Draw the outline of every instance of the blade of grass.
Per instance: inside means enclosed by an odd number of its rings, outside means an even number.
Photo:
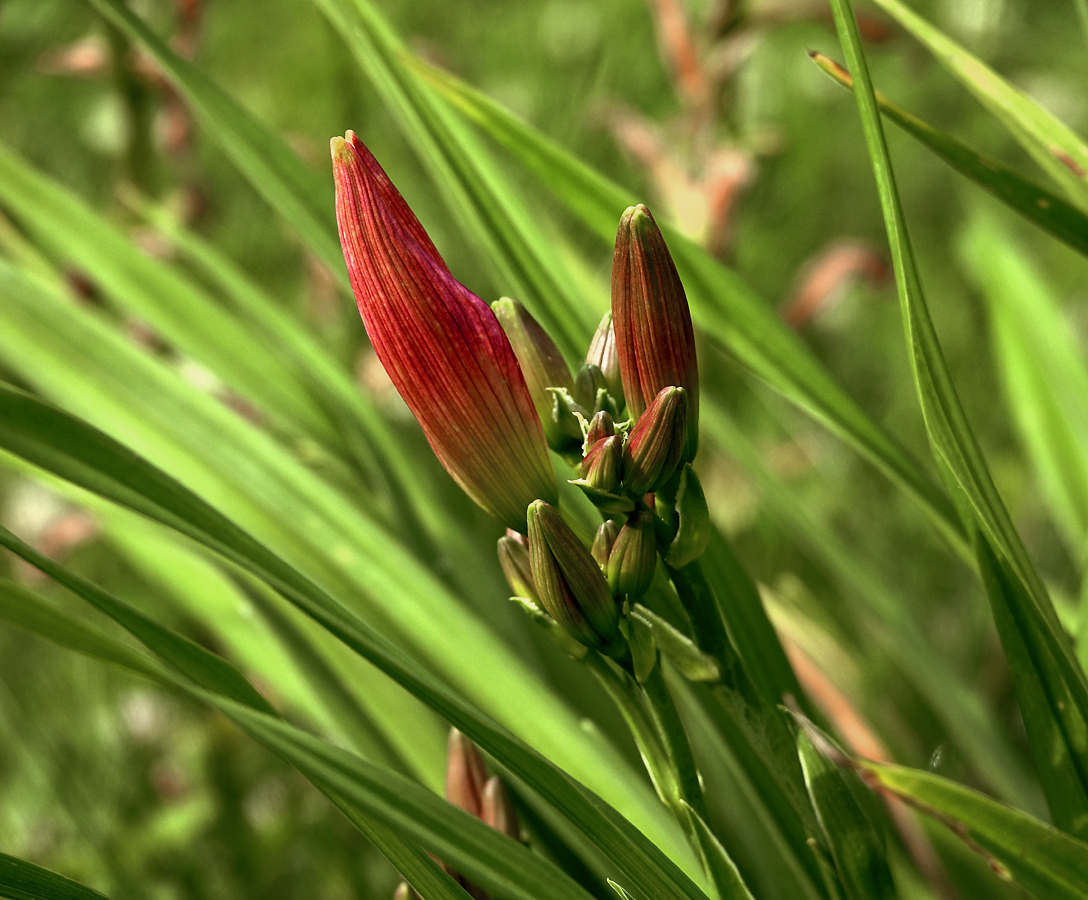
[[[948,827],[973,850],[982,854],[997,875],[1038,897],[1071,900],[1088,897],[1088,845],[1022,812],[1000,804],[975,791],[934,774],[904,767],[855,760],[865,779],[873,787],[899,798]]]
[[[1039,165],[1062,189],[1068,199],[1082,210],[1088,211],[1088,182],[1084,179],[1088,168],[1088,147],[1074,132],[1030,98],[898,0],[874,0],[874,2],[929,49],[933,54],[1006,128]]]
[[[921,288],[870,79],[849,0],[831,0],[837,31],[857,87],[855,92],[887,228],[911,362],[926,427],[937,463],[972,534],[979,566],[1008,658],[1024,720],[1040,725],[1027,733],[1051,811],[1058,825],[1076,834],[1088,834],[1088,746],[1082,737],[1088,721],[1088,684],[1047,594],[1001,500],[956,394]],[[1054,752],[1054,737],[1060,737],[1062,752]]]
[[[0,896],[14,900],[105,900],[104,895],[66,877],[34,864],[0,852]]]
[[[208,131],[274,210],[279,213],[346,289],[347,279],[333,215],[333,194],[331,180],[307,168],[282,137],[262,125],[191,63],[176,54],[122,3],[109,0],[87,0],[99,13],[149,54],[166,78],[179,89]]]
[[[897,895],[885,851],[883,836],[843,779],[840,770],[817,750],[804,731],[798,731],[798,754],[805,774],[806,784],[838,873],[845,896],[851,900],[893,900]]]
[[[959,242],[961,262],[981,289],[989,311],[995,356],[1021,442],[1030,458],[1051,515],[1060,528],[1073,559],[1081,559],[1088,536],[1088,367],[1070,325],[1065,319],[1048,283],[993,214],[977,209],[969,221]]]
[[[443,716],[555,806],[614,862],[618,870],[662,896],[701,900],[705,896],[675,864],[607,804],[558,769],[379,635],[323,590],[176,481],[97,430],[16,390],[0,386],[0,442],[10,451],[43,468],[180,531],[255,574]],[[20,544],[18,549],[47,571],[56,565]]]
[[[0,264],[0,320],[0,355],[26,379],[113,429],[193,484],[289,561],[351,604],[352,612],[422,654],[430,666],[582,781],[597,789],[694,873],[696,863],[673,820],[648,787],[599,735],[585,732],[572,712],[479,618],[468,613],[421,564],[352,506],[351,499],[333,491],[283,453],[275,443],[104,328],[92,311],[72,306],[31,281],[19,280]],[[239,478],[239,460],[245,460],[244,477]]]
[[[1083,255],[1088,255],[1088,217],[1081,210],[1000,163],[983,156],[964,144],[887,99],[878,90],[875,95],[882,114],[929,148],[953,168],[1035,224]],[[848,71],[819,52],[810,51],[810,55],[822,71],[846,88],[853,90],[853,81]]]

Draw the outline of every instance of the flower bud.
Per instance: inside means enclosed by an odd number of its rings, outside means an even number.
[[[594,415],[589,424],[586,437],[586,443],[587,447],[591,447],[598,442],[615,434],[615,430],[613,418],[607,411],[601,410]]]
[[[395,890],[393,896],[393,900],[421,900],[420,895],[406,882],[401,881]]]
[[[513,596],[529,599],[539,606],[539,598],[533,581],[529,557],[528,544],[524,536],[508,529],[508,533],[498,540],[497,552],[501,568]]]
[[[558,348],[544,329],[518,300],[502,298],[490,305],[517,357],[533,402],[543,426],[549,445],[558,450],[566,448],[570,442],[570,436],[564,433],[555,416],[555,400],[548,387],[563,388],[573,392],[575,387],[570,371]]]
[[[517,814],[507,790],[498,776],[494,776],[485,783],[483,794],[480,818],[494,829],[516,840],[521,839]]]
[[[425,230],[368,149],[350,131],[345,138],[332,138],[331,147],[336,188],[336,217],[346,265],[357,304],[375,352],[395,386],[419,422],[439,461],[472,499],[506,526],[525,531],[525,507],[537,497],[557,501],[558,489],[543,429],[517,358],[494,313],[487,304],[454,279]]]
[[[640,509],[632,513],[616,538],[608,558],[607,575],[610,589],[615,597],[627,595],[634,598],[646,592],[653,580],[657,559],[653,514],[648,509]]]
[[[575,379],[575,388],[574,395],[577,401],[587,410],[596,411],[608,408],[608,387],[603,373],[599,367],[594,364],[584,364],[579,370]]]
[[[627,491],[637,497],[656,490],[666,483],[675,471],[681,459],[685,443],[685,428],[687,409],[687,393],[681,387],[665,387],[658,395],[651,405],[640,417],[630,432],[624,449],[623,470],[623,484]]]
[[[455,728],[451,728],[448,741],[446,783],[445,789],[447,801],[475,816],[480,816],[484,786],[488,776],[485,764],[479,750],[465,735]]]
[[[596,365],[603,373],[608,390],[615,401],[618,411],[624,408],[624,394],[620,371],[615,332],[613,328],[612,312],[608,312],[602,319],[592,339],[585,359],[585,363]]]
[[[623,441],[620,436],[614,435],[598,441],[591,446],[581,464],[580,473],[583,483],[597,490],[612,493],[620,486],[623,457]]]
[[[624,211],[618,231],[612,273],[612,313],[620,370],[628,408],[634,418],[640,417],[663,388],[670,386],[683,387],[689,394],[685,420],[685,437],[681,460],[687,462],[695,457],[698,444],[698,372],[693,329],[685,293],[663,237],[646,206],[639,205]]]
[[[581,643],[594,648],[609,644],[618,634],[618,611],[600,568],[570,528],[562,519],[557,509],[543,501],[536,501],[530,505],[528,512],[528,535],[532,573],[543,605],[556,622]]]
[[[603,522],[596,532],[591,549],[591,554],[603,571],[607,570],[608,559],[620,528],[614,520],[609,519]]]

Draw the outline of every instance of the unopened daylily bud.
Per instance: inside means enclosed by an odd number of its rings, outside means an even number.
[[[488,778],[486,767],[479,750],[469,739],[456,728],[451,728],[448,741],[446,783],[446,800],[477,817],[480,816],[484,786]]]
[[[548,387],[563,388],[573,392],[575,387],[570,370],[553,340],[519,301],[508,298],[502,298],[490,305],[511,344],[520,365],[535,407],[542,423],[550,446],[554,449],[563,449],[569,444],[571,436],[564,434],[554,415],[555,401]]]
[[[558,510],[543,501],[537,501],[530,505],[528,512],[528,534],[532,572],[542,603],[551,615],[568,633],[587,646],[598,647],[609,644],[618,634],[618,611],[600,567],[561,517]]]
[[[624,449],[623,470],[623,484],[627,491],[638,496],[657,490],[673,475],[682,457],[685,441],[685,427],[687,408],[687,393],[682,387],[667,387],[661,390],[648,409],[643,413],[629,433]]]
[[[610,553],[620,529],[619,525],[613,520],[609,519],[603,522],[596,531],[591,550],[591,554],[603,571],[606,571]]]
[[[663,237],[646,206],[639,205],[624,211],[618,231],[612,273],[612,313],[621,375],[628,408],[634,418],[640,417],[663,388],[672,386],[683,387],[688,393],[682,462],[694,459],[698,444],[698,372],[693,329],[685,293]]]
[[[616,403],[618,410],[622,410],[624,406],[624,395],[619,363],[615,333],[613,327],[612,313],[608,312],[602,319],[592,339],[585,359],[585,363],[595,365],[602,371],[609,391]]]
[[[583,440],[581,419],[590,417],[591,412],[577,402],[571,391],[564,388],[549,388],[548,392],[552,395],[553,401],[552,417],[556,424],[557,432],[570,442],[563,445],[563,449],[572,449]]]
[[[633,598],[643,595],[652,582],[657,560],[657,554],[653,515],[648,509],[640,509],[632,513],[616,538],[608,558],[607,575],[610,589],[615,597],[628,595]]]
[[[496,830],[516,840],[520,840],[520,829],[517,815],[509,794],[499,776],[494,776],[485,783],[482,799],[481,819]]]
[[[336,187],[336,211],[341,244],[358,307],[377,356],[421,426],[439,461],[472,499],[507,526],[524,532],[526,506],[537,497],[557,501],[558,491],[544,432],[516,355],[492,310],[482,300],[455,280],[414,214],[366,147],[350,131],[345,138],[332,138],[331,146]]]
[[[393,896],[393,900],[421,900],[420,895],[406,882],[401,881],[395,890]]]
[[[575,390],[574,395],[577,401],[589,411],[608,410],[611,414],[608,386],[602,371],[596,364],[586,364],[581,367],[575,379]]]
[[[581,480],[587,485],[599,491],[614,493],[620,484],[623,455],[623,439],[616,434],[598,441],[591,446],[583,459],[580,470]]]
[[[613,418],[607,411],[601,410],[594,415],[589,424],[586,437],[586,445],[590,447],[602,440],[615,434],[615,430]]]
[[[524,536],[509,530],[508,533],[499,539],[497,551],[501,568],[513,596],[525,598],[539,604],[539,599],[532,576],[527,540]]]

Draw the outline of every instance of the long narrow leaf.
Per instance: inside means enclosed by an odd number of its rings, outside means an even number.
[[[1005,203],[1026,218],[1082,254],[1088,255],[1088,217],[1081,210],[1002,164],[981,155],[956,139],[887,99],[878,90],[875,95],[882,113],[930,149],[953,168]],[[854,86],[849,72],[821,53],[809,53],[818,66],[838,83],[850,89]]]
[[[455,725],[555,806],[613,861],[619,870],[664,897],[684,897],[699,900],[705,896],[675,864],[608,805],[560,771],[366,625],[308,579],[164,473],[91,427],[20,392],[0,386],[0,444],[16,455],[186,534],[257,575]]]
[[[1081,209],[1088,212],[1088,146],[1068,127],[1030,98],[913,11],[900,0],[873,0],[876,4],[925,45],[944,66],[994,115],[1000,120],[1021,145],[1063,190],[1067,198]]]
[[[898,766],[878,764],[863,760],[857,762],[869,784],[903,800],[950,828],[974,850],[983,854],[998,876],[1020,886],[1040,900],[1080,900],[1088,896],[1088,845],[1022,812],[1000,804],[975,791],[931,773]]]
[[[928,312],[898,196],[874,94],[849,0],[832,0],[836,24],[857,89],[855,93],[876,178],[891,249],[910,356],[925,423],[935,457],[973,536],[979,565],[1008,658],[1022,711],[1036,726],[1028,734],[1051,811],[1059,825],[1074,834],[1088,834],[1088,750],[1081,736],[1088,720],[1088,684],[1044,588],[1000,498],[959,401]],[[1063,750],[1053,751],[1056,737]]]
[[[0,896],[14,900],[104,900],[104,895],[68,878],[29,862],[0,853]]]

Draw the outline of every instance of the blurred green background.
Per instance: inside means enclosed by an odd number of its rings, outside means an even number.
[[[905,353],[899,311],[887,272],[884,231],[854,102],[811,63],[807,49],[841,58],[827,11],[804,0],[753,1],[738,8],[697,0],[682,3],[703,66],[720,72],[720,93],[703,122],[686,100],[650,4],[641,0],[385,0],[379,5],[417,53],[464,78],[639,195],[660,215],[699,235],[708,160],[719,154],[741,171],[717,250],[772,304],[786,311],[807,288],[818,303],[795,326],[866,411],[925,461],[930,458]],[[0,625],[0,848],[129,897],[381,897],[391,895],[396,875],[300,776],[209,713]],[[899,761],[974,783],[973,774],[844,595],[844,573],[801,539],[786,510],[769,499],[745,452],[789,485],[789,497],[857,563],[908,605],[939,653],[993,708],[1028,758],[1004,662],[980,587],[904,496],[857,455],[708,346],[702,356],[704,384],[732,410],[742,443],[718,434],[698,462],[714,514],[761,585],[777,623],[860,709]],[[84,3],[71,0],[8,0],[0,6],[0,140],[140,235],[127,198],[133,185],[171,208],[316,331],[367,390],[385,390],[366,352],[362,326],[326,276],[148,67]],[[331,179],[326,141],[351,127],[368,143],[420,217],[459,279],[489,301],[504,293],[426,179],[423,169],[331,26],[303,0],[158,0],[131,5],[162,34],[181,42],[197,65]],[[1073,631],[1083,559],[1049,512],[1007,408],[977,279],[986,259],[964,248],[964,226],[982,207],[995,214],[1013,252],[1035,269],[1081,341],[1088,326],[1085,260],[1007,212],[907,137],[890,128],[891,150],[929,301],[956,384],[1015,522]],[[942,0],[913,7],[1078,131],[1088,115],[1088,50],[1072,1]],[[863,8],[875,84],[893,99],[982,151],[1041,181],[1043,177],[1002,128],[923,49],[880,14]],[[0,516],[14,531],[48,542],[79,570],[139,606],[151,588],[81,514],[9,467],[0,469]],[[515,168],[509,170],[584,262],[586,305],[604,310],[611,253]],[[211,640],[180,610],[156,613],[198,640]],[[845,241],[863,278],[833,264]],[[504,599],[495,569],[480,609]],[[4,555],[0,568],[19,578],[33,578]],[[7,250],[19,243],[6,219],[0,222]],[[45,585],[59,603],[80,611],[61,591]],[[627,737],[614,737],[636,759]]]

